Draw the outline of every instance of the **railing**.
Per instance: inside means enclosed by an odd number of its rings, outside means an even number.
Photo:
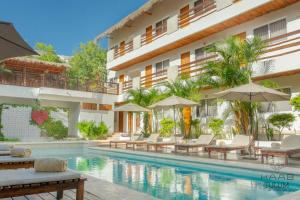
[[[0,76],[0,84],[21,86],[28,87],[44,87],[62,89],[66,89],[83,91],[100,93],[115,94],[119,93],[118,83],[113,83],[97,81],[86,81],[82,83],[77,79],[70,79],[66,78],[63,74],[50,74],[52,73],[43,74],[31,72],[17,71],[17,70],[10,73],[2,74]]]
[[[141,39],[141,46],[143,46],[154,41],[163,36],[167,33],[167,26],[162,26],[164,27],[160,27],[152,30],[151,35],[147,35],[147,33],[142,34]]]
[[[126,43],[125,44],[123,47],[121,46],[113,48],[112,49],[114,52],[114,59],[115,59],[128,53],[132,51],[133,51],[133,40],[130,41]]]
[[[123,92],[125,92],[131,89],[132,89],[133,84],[132,86],[132,80],[128,80],[128,81],[123,82]]]
[[[165,69],[160,71],[159,71],[150,75],[142,76],[140,79],[140,86],[143,88],[148,88],[166,82],[167,78],[167,69]]]
[[[178,17],[178,22],[179,28],[182,28],[186,26],[190,23],[195,21],[208,15],[216,11],[216,7],[217,8],[215,0],[206,0],[201,4],[197,6],[192,8],[185,12],[180,14]]]

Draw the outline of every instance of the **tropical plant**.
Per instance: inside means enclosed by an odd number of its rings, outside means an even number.
[[[143,107],[147,107],[160,100],[164,98],[165,98],[166,95],[161,93],[161,91],[155,88],[147,89],[139,88],[141,89],[133,89],[128,91],[127,96],[127,101],[133,103],[134,103]],[[143,114],[143,129],[142,134],[143,132],[144,137],[148,137],[152,130],[151,131],[151,126],[149,118],[151,117],[151,114],[146,112],[144,113]]]
[[[91,121],[83,120],[77,124],[77,126],[80,132],[83,136],[85,138],[90,140],[100,139],[104,139],[107,137],[108,129],[107,125],[103,122],[101,122],[97,125],[95,121]]]
[[[221,119],[216,118],[212,118],[212,120],[211,118],[208,124],[208,126],[212,131],[215,137],[219,138],[220,140],[222,137],[222,132],[224,125],[224,121]]]
[[[280,113],[278,114],[274,114],[270,116],[269,115],[268,122],[278,129],[279,134],[279,138],[281,141],[281,135],[284,128],[290,128],[292,124],[295,120],[295,116],[293,114],[289,113]]]
[[[265,46],[264,42],[260,38],[256,37],[252,39],[242,40],[236,37],[229,37],[224,41],[218,42],[210,46],[211,47],[205,50],[208,52],[217,55],[218,59],[208,62],[203,68],[203,72],[200,76],[198,80],[198,84],[200,87],[209,86],[215,88],[229,88],[237,86],[248,83],[250,77],[252,73],[252,64],[257,61],[259,57],[262,53]],[[256,106],[247,102],[236,101],[232,101],[230,104],[230,108],[235,117],[235,123],[234,132],[238,134],[241,133],[248,134],[249,121],[254,122],[256,116],[255,112]],[[250,120],[250,115],[253,118]]]
[[[101,82],[105,82],[107,78],[106,59],[106,50],[103,49],[96,44],[91,41],[90,41],[85,44],[80,44],[80,47],[71,58],[70,63],[71,67],[69,71],[69,76],[71,80],[78,80],[80,84],[84,84],[88,81],[92,80],[93,81],[97,81],[99,85]]]
[[[67,137],[68,135],[68,128],[61,122],[63,121],[57,120],[52,119],[54,118],[50,118],[43,122],[43,124],[39,126],[43,132],[45,132],[47,136],[52,137],[59,140],[59,139],[63,139]]]
[[[202,131],[200,124],[200,120],[198,119],[192,119],[191,122],[191,138],[197,138],[203,133],[203,129]]]
[[[164,85],[166,88],[166,92],[168,96],[172,96],[173,95],[192,100],[197,102],[201,100],[201,95],[198,89],[198,87],[197,82],[193,81],[193,80],[186,76],[179,76],[179,77],[175,79],[175,81],[168,82]],[[178,110],[180,114],[179,115],[180,126],[181,132],[182,133],[184,134],[186,138],[190,137],[191,127],[191,109],[190,107],[187,107],[183,108],[179,108]]]
[[[290,104],[293,106],[296,111],[300,111],[300,94],[298,94],[298,95],[290,100]]]
[[[37,59],[44,61],[60,63],[64,63],[63,62],[60,58],[56,53],[54,48],[51,44],[47,44],[49,45],[39,42],[37,43],[36,44],[35,48],[39,53],[41,55],[37,56]]]
[[[175,126],[175,122],[170,118],[163,118],[160,122],[160,128],[159,132],[161,137],[167,137],[171,136],[172,133]]]

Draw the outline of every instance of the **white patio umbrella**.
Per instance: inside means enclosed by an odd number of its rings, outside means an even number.
[[[137,113],[144,112],[148,112],[152,111],[148,109],[133,103],[128,103],[126,104],[125,104],[114,109],[113,110],[113,111],[120,112],[133,112]],[[130,135],[132,135],[131,133]]]
[[[288,101],[291,97],[287,94],[273,89],[267,88],[265,87],[254,83],[250,80],[248,84],[245,84],[240,86],[216,93],[216,97],[228,100],[237,100],[241,101],[250,102],[250,106],[252,107],[252,102],[261,102],[282,101]],[[252,112],[250,112],[250,131],[249,138],[252,133]]]
[[[174,131],[175,141],[176,143],[176,118],[175,114],[176,108],[189,107],[195,106],[199,105],[199,104],[195,102],[181,97],[175,96],[174,95],[151,105],[149,108],[156,109],[169,108],[173,108],[174,114],[174,118],[175,126]]]

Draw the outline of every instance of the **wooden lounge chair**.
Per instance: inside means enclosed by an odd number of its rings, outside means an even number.
[[[10,169],[27,168],[33,168],[34,166],[34,158],[23,158],[7,156],[1,156],[0,159],[0,170],[5,169]]]
[[[212,142],[214,138],[214,136],[212,135],[200,135],[200,137],[193,143],[179,144],[175,144],[175,152],[176,154],[178,150],[186,150],[186,153],[189,153],[190,151],[190,149],[197,148],[197,149],[202,147],[203,148],[209,146]]]
[[[220,152],[224,154],[224,160],[228,159],[227,158],[227,152],[233,151],[236,150],[247,150],[250,146],[252,142],[252,138],[246,135],[236,135],[232,141],[231,144],[225,145],[213,145],[206,147],[206,148],[208,152],[209,158],[211,158],[211,152]]]
[[[151,147],[154,147],[155,151],[155,152],[159,151],[157,150],[168,146],[174,146],[175,144],[175,137],[171,137],[169,141],[155,141],[147,142],[147,151],[149,151]]]
[[[269,156],[276,157],[284,157],[285,159],[285,165],[288,165],[288,158],[293,155],[296,154],[300,153],[300,135],[291,135],[282,140],[282,142],[280,146],[279,143],[276,147],[266,148],[262,148],[261,151],[261,162],[264,163],[264,159],[265,157],[267,162]]]
[[[136,147],[137,146],[143,146],[147,144],[149,142],[156,142],[158,137],[159,137],[159,134],[153,133],[146,139],[142,140],[128,141],[126,141],[126,149],[130,147],[134,148],[133,149],[133,151]]]
[[[8,198],[36,194],[48,192],[57,192],[57,199],[62,199],[64,190],[76,189],[76,200],[83,200],[84,194],[84,184],[85,178],[82,178],[80,174],[72,171],[60,172],[35,172],[34,169],[19,169],[15,170],[0,170],[0,198]]]

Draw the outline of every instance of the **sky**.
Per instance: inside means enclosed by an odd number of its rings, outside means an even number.
[[[1,0],[0,13],[0,20],[12,22],[17,30],[28,43],[33,47],[34,47],[37,42],[42,42],[47,44],[51,44],[55,47],[57,54],[71,56],[75,50],[79,48],[80,43],[84,43],[95,38],[99,34],[104,31],[135,10],[148,0]],[[104,47],[106,47],[107,42],[103,40],[100,44]]]

